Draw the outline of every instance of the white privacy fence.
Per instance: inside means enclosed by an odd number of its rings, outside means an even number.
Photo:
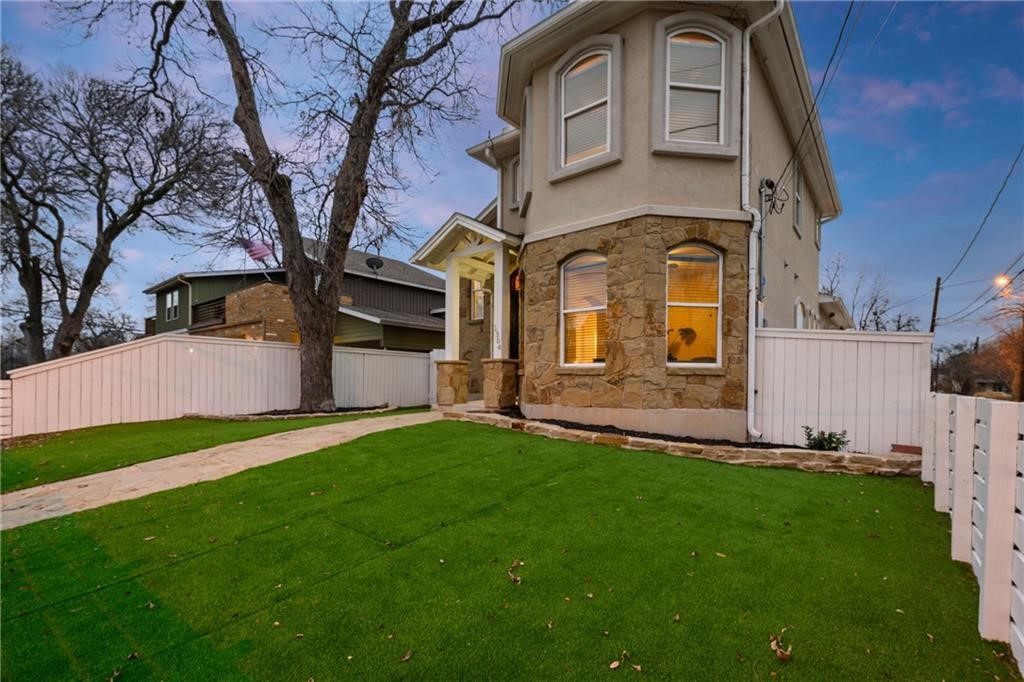
[[[920,333],[891,333],[782,329],[758,329],[756,333],[756,392],[755,407],[758,424],[766,441],[781,444],[804,445],[803,426],[826,431],[846,431],[853,451],[882,454],[889,452],[893,444],[921,446],[925,396],[929,388],[931,335]]]
[[[294,344],[246,341],[182,335],[161,335],[101,350],[85,353],[12,371],[8,389],[0,385],[0,427],[5,425],[5,396],[9,397],[9,429],[0,433],[2,437],[59,431],[115,423],[170,419],[189,414],[232,415],[298,408],[300,384],[298,347]],[[334,397],[338,407],[408,406],[429,404],[430,363],[427,354],[419,353],[336,347],[333,354]]]
[[[1024,477],[1024,404],[940,394],[926,397],[932,427],[925,442],[921,476],[923,480],[934,482],[934,502],[936,510],[950,513],[951,519],[951,555],[954,560],[969,562],[980,586],[978,627],[982,636],[988,639],[1008,641],[1018,662],[1024,663]]]

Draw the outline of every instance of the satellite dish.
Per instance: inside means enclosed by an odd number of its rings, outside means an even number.
[[[376,272],[384,266],[384,261],[379,257],[375,256],[371,256],[366,259],[366,264],[372,271]]]

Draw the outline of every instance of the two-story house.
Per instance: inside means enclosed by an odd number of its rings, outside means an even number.
[[[370,254],[352,249],[347,255],[341,296],[335,323],[334,340],[335,345],[413,351],[430,351],[444,346],[444,283],[441,279],[399,260]],[[218,271],[182,273],[148,288],[145,293],[155,296],[154,333],[179,333],[240,339],[298,343],[299,336],[293,308],[286,287],[286,272],[282,269]],[[307,240],[307,250],[314,258],[319,247],[318,242]]]
[[[505,44],[501,51],[496,112],[510,127],[467,152],[497,172],[498,198],[479,215],[454,214],[417,252],[412,261],[446,273],[446,360],[438,364],[438,403],[465,402],[471,384],[480,384],[488,407],[519,405],[524,415],[672,434],[745,440],[753,429],[754,327],[832,327],[845,312],[840,301],[818,299],[821,224],[840,215],[840,201],[791,7],[781,1],[740,3],[574,2]],[[478,368],[464,357],[484,335],[487,355]],[[478,328],[465,324],[474,315],[484,321]]]

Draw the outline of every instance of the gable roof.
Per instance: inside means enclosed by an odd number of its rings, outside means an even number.
[[[180,273],[153,285],[144,290],[143,293],[148,294],[155,294],[167,289],[175,285],[186,283],[189,280],[203,278],[233,276],[258,276],[266,274],[275,274],[287,272],[282,268],[272,268],[270,269],[232,270],[218,271],[192,272]]]
[[[444,292],[444,280],[405,262],[385,256],[381,256],[354,249],[349,249],[345,260],[344,273],[429,290]],[[303,237],[303,244],[308,256],[318,260],[324,249],[323,241]],[[378,257],[383,261],[383,266],[376,272],[367,265],[367,258]]]
[[[753,34],[752,41],[778,104],[780,115],[792,141],[803,138],[801,153],[813,145],[815,153],[807,153],[802,168],[825,217],[836,217],[841,211],[841,202],[818,111],[814,104],[813,90],[805,61],[791,4],[786,3],[780,15],[763,26]],[[513,126],[520,127],[524,89],[529,83],[534,69],[556,58],[570,46],[590,35],[600,33],[638,13],[651,9],[678,9],[678,4],[665,2],[602,2],[594,0],[576,0],[502,45],[496,103],[498,116]],[[761,1],[739,3],[749,23],[767,14],[775,2]],[[703,3],[711,13],[730,9],[721,3]],[[468,149],[471,156],[479,159],[483,153],[482,144]],[[809,134],[804,129],[809,118]],[[492,144],[507,135],[503,133]],[[491,160],[480,159],[492,166]]]
[[[412,262],[441,271],[446,271],[446,259],[449,254],[476,243],[491,243],[518,246],[521,242],[522,238],[491,226],[461,213],[456,212],[422,245],[412,257]],[[490,211],[490,203],[481,216],[485,217]]]

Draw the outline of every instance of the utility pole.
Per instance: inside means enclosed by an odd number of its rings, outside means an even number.
[[[936,281],[934,294],[929,332],[934,333],[937,321],[938,304],[942,278],[941,276],[936,278]]]

